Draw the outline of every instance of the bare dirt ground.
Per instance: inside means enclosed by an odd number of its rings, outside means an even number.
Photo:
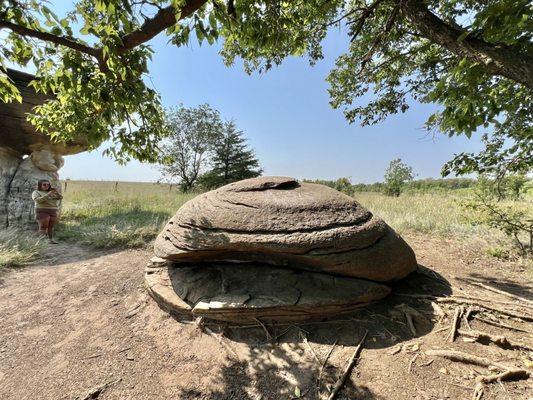
[[[415,250],[420,264],[436,272],[416,275],[395,287],[395,293],[385,301],[339,321],[295,326],[271,326],[244,328],[179,322],[160,309],[143,289],[143,270],[152,255],[147,251],[97,252],[64,244],[50,247],[50,258],[36,265],[7,272],[0,277],[0,399],[296,399],[314,399],[325,398],[366,330],[369,332],[356,366],[338,395],[337,399],[472,399],[477,376],[495,374],[488,369],[426,354],[431,349],[458,350],[510,366],[526,369],[531,366],[531,352],[523,349],[505,349],[496,345],[466,342],[461,335],[451,344],[446,339],[457,304],[438,303],[448,316],[440,317],[427,300],[400,295],[418,293],[474,297],[491,301],[486,305],[533,314],[533,305],[471,284],[472,279],[491,287],[532,300],[533,287],[530,274],[523,263],[499,261],[484,255],[474,244],[410,234],[406,238]],[[511,340],[533,348],[532,323],[498,314],[498,312],[473,314],[523,331],[490,325],[472,317],[469,322],[472,329],[505,336]],[[484,385],[483,399],[530,399],[533,395],[532,378]],[[416,335],[411,332],[404,314],[405,304],[423,314],[414,319]],[[460,329],[469,329],[464,321]]]

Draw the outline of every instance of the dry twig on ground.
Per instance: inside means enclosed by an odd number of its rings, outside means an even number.
[[[321,379],[323,372],[326,367],[328,361],[338,341],[338,338],[333,344],[326,355],[326,356],[320,368],[317,378],[317,393],[318,397],[320,397],[320,393]]]
[[[533,321],[533,315],[523,311],[524,310],[511,310],[481,303],[484,301],[491,303],[497,303],[489,299],[475,299],[463,297],[439,297],[432,295],[402,294],[397,294],[397,295],[419,299],[422,301],[434,301],[440,303],[448,304],[469,305],[488,310],[497,312],[501,314],[526,321]],[[516,307],[517,305],[509,302]],[[475,307],[472,312],[476,311]]]
[[[468,306],[468,307],[462,317],[462,319],[466,327],[470,330],[472,330],[472,329],[469,323],[469,319],[471,315],[475,308],[474,306]]]
[[[80,400],[85,400],[98,399],[101,394],[111,386],[119,382],[122,379],[116,379],[118,380],[108,382],[106,383],[90,389],[84,397],[80,398]]]
[[[410,361],[408,367],[408,373],[411,373],[412,369],[413,366],[415,362],[419,355],[419,353],[416,353],[412,359]]]
[[[474,341],[484,344],[493,343],[502,348],[507,349],[520,349],[529,351],[533,351],[533,348],[522,343],[511,341],[502,335],[492,335],[488,333],[479,331],[473,330],[468,331],[459,329],[458,333],[463,336],[471,339]]]
[[[475,315],[472,317],[484,323],[494,326],[519,332],[525,333],[529,335],[529,336],[533,336],[533,335],[530,331],[516,327],[506,324],[488,319]]]
[[[470,284],[473,285],[484,288],[485,289],[514,299],[518,301],[524,302],[532,306],[533,306],[533,301],[530,300],[520,296],[495,288],[476,281],[469,281]]]
[[[350,373],[357,360],[360,353],[365,340],[368,333],[368,331],[366,331],[358,345],[356,347],[353,354],[345,368],[344,372],[337,381],[328,399],[329,400],[334,400],[339,392]]]
[[[503,365],[482,357],[475,356],[467,353],[449,350],[426,350],[426,355],[442,357],[455,361],[481,366],[488,368],[495,368],[501,370],[501,373],[489,375],[481,375],[476,378],[476,385],[474,389],[473,398],[475,400],[479,400],[483,396],[484,384],[509,380],[529,379],[531,375],[529,371]]]
[[[460,306],[456,308],[452,323],[449,334],[448,333],[447,340],[449,342],[453,342],[455,339],[457,333],[457,329],[458,329],[460,325],[460,321],[461,317],[464,313],[464,306]]]
[[[428,350],[424,353],[429,356],[436,356],[446,358],[451,360],[485,367],[487,368],[493,366],[503,370],[513,369],[512,368],[496,363],[486,358],[480,357],[466,353],[458,351],[450,350]]]

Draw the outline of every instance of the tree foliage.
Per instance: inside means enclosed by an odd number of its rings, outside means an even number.
[[[171,181],[178,178],[183,191],[189,191],[196,185],[200,176],[208,166],[210,154],[217,140],[222,133],[223,125],[219,112],[213,109],[206,103],[195,108],[188,108],[183,106],[167,111],[165,127],[168,136],[161,147],[162,164],[161,169],[164,179]]]
[[[254,153],[247,145],[242,131],[237,130],[236,125],[233,121],[224,122],[221,132],[215,140],[213,145],[209,171],[202,175],[199,180],[201,185],[207,189],[212,189],[237,181],[244,179],[253,178],[261,175],[262,171],[259,166],[259,162]]]
[[[402,162],[403,161],[399,158],[391,161],[388,167],[385,172],[384,177],[384,185],[385,183],[384,192],[386,195],[398,197],[401,193],[405,184],[410,181],[414,179],[413,168]]]
[[[297,0],[293,1],[217,0],[80,0],[67,16],[56,16],[43,0],[5,0],[0,3],[0,28],[8,33],[0,51],[0,60],[23,66],[33,63],[38,77],[34,84],[38,90],[54,94],[57,98],[36,109],[31,121],[55,138],[67,140],[77,133],[86,135],[93,148],[108,138],[116,144],[108,150],[118,159],[134,157],[144,160],[156,159],[156,142],[164,133],[161,129],[162,112],[158,96],[143,80],[152,53],[147,41],[164,31],[176,46],[186,45],[192,36],[211,44],[220,39],[224,42],[221,54],[228,64],[242,57],[247,71],[267,70],[291,55],[307,55],[312,63],[322,58],[321,43],[331,26],[342,26],[351,40],[347,52],[340,56],[328,79],[332,106],[343,109],[349,122],[360,120],[363,125],[379,122],[388,116],[409,109],[409,99],[441,105],[440,110],[428,118],[427,130],[439,130],[451,136],[486,129],[486,149],[479,154],[460,154],[443,168],[443,173],[485,171],[498,164],[515,172],[524,172],[532,167],[533,136],[532,127],[533,50],[532,37],[533,16],[531,3],[526,0],[448,0]],[[4,74],[0,76],[0,97],[3,101],[20,100],[20,95]]]

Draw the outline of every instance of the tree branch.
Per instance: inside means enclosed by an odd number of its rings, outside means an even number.
[[[458,56],[483,65],[489,74],[508,78],[516,82],[523,84],[529,88],[533,88],[533,57],[514,50],[508,46],[488,43],[476,37],[468,36],[461,38],[465,31],[444,21],[430,11],[422,0],[403,0],[398,2],[402,10],[413,26],[427,39],[442,46]]]
[[[160,9],[153,17],[145,21],[143,25],[137,30],[127,34],[122,37],[122,41],[123,45],[117,49],[118,53],[122,54],[153,38],[162,31],[172,26],[179,20],[187,18],[204,5],[208,0],[188,0],[183,6],[180,13],[178,13],[178,18],[176,18],[176,10],[171,6]]]
[[[188,0],[182,7],[179,13],[171,6],[160,9],[153,17],[146,20],[142,26],[138,29],[125,35],[121,38],[122,44],[117,50],[118,54],[123,54],[130,50],[151,39],[162,31],[175,24],[177,21],[188,17],[205,4],[208,0]],[[106,70],[105,60],[102,49],[91,47],[73,39],[25,27],[0,18],[0,29],[5,28],[26,37],[31,37],[58,45],[67,47],[94,57],[98,62],[101,70]]]
[[[5,28],[26,37],[31,37],[55,44],[64,46],[78,51],[92,56],[98,59],[101,54],[100,50],[86,45],[73,39],[62,36],[55,35],[50,33],[36,30],[12,23],[12,22],[0,19],[0,29]]]

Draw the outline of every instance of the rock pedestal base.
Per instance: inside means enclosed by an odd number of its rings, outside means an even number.
[[[192,265],[165,263],[160,262],[149,265],[145,271],[145,283],[150,294],[162,308],[180,319],[189,319],[199,317],[240,324],[255,323],[259,320],[266,322],[279,322],[315,320],[340,316],[354,311],[386,296],[390,293],[390,288],[384,284],[352,278],[274,267],[257,263],[216,263]]]

